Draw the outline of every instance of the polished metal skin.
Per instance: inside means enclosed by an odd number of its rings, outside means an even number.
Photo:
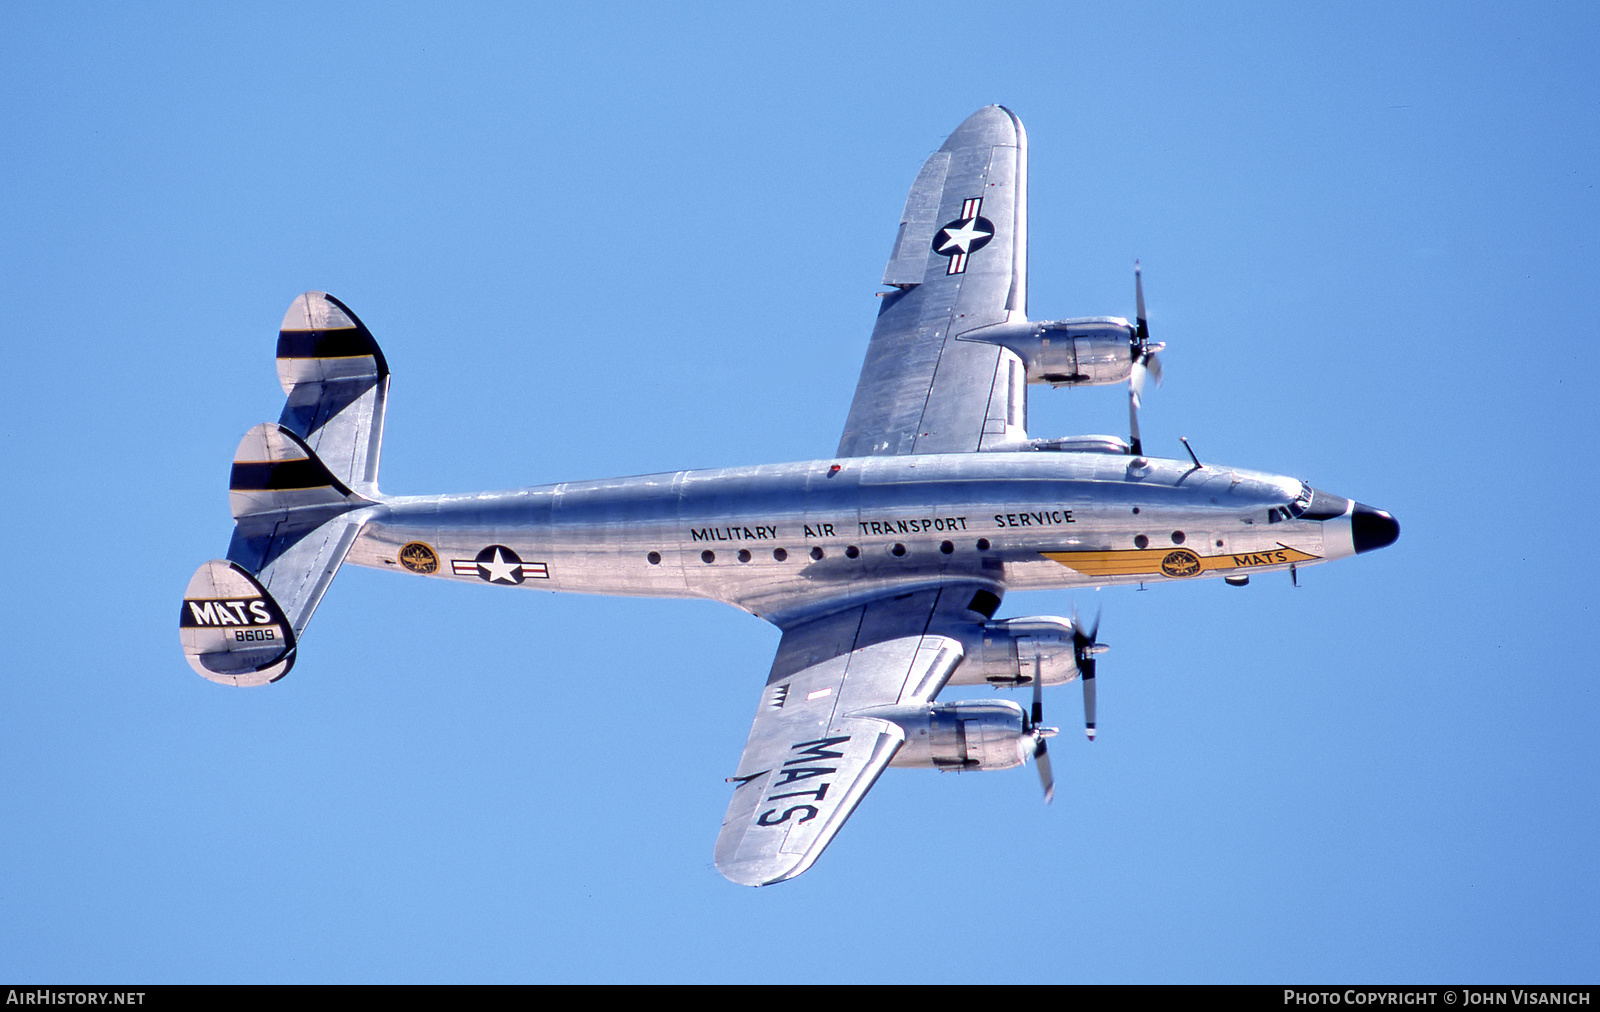
[[[1134,436],[1028,437],[1026,387],[1128,382],[1135,413],[1144,372],[1157,366],[1140,295],[1137,325],[1109,316],[1037,324],[1026,319],[1026,134],[1010,111],[990,106],[966,120],[917,175],[883,282],[888,285],[837,455],[823,460],[564,483],[492,493],[391,497],[378,492],[377,473],[389,372],[374,338],[346,306],[324,293],[305,293],[290,308],[279,335],[279,374],[290,399],[279,422],[252,428],[240,445],[229,488],[237,528],[226,559],[203,564],[186,591],[180,622],[184,652],[197,672],[223,684],[261,685],[287,674],[310,616],[343,561],[432,578],[585,593],[718,599],[775,623],[785,633],[759,701],[715,854],[718,869],[732,881],[758,886],[790,878],[810,867],[887,764],[945,769],[1005,769],[1035,758],[1051,794],[1038,686],[1081,680],[1092,739],[1095,632],[1062,617],[993,618],[1007,591],[1250,576],[1333,560],[1393,543],[1399,528],[1390,515],[1282,476],[1142,454]],[[1033,712],[1007,701],[934,702],[947,683],[1031,688]]]
[[[996,591],[1096,586],[1285,568],[1354,554],[1351,516],[1272,520],[1302,492],[1302,482],[1237,469],[1123,455],[1019,452],[846,459],[675,473],[456,496],[387,498],[362,512],[366,522],[346,561],[376,568],[403,568],[399,554],[408,543],[426,544],[445,562],[436,576],[472,581],[482,578],[473,560],[487,544],[502,544],[539,572],[517,583],[534,589],[654,597],[705,597],[733,604],[783,627],[795,618],[872,596],[960,581],[993,584]],[[1162,558],[1178,546],[1198,557],[1198,572],[1163,574]]]

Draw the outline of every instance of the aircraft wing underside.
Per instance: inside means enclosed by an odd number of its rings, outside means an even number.
[[[961,339],[962,333],[1026,317],[1027,155],[1025,132],[1016,117],[1003,107],[990,106],[970,116],[928,160],[913,185],[883,282],[899,290],[885,294],[838,450],[839,456],[966,452],[995,447],[1025,439],[1025,377],[1020,358],[996,345]]]
[[[942,616],[966,615],[976,587],[964,584],[882,598],[786,627],[735,777],[737,785],[715,848],[715,865],[729,880],[748,885],[770,884],[799,875],[817,859],[900,748],[906,732],[889,718],[895,708],[931,703],[964,657],[960,641],[937,632]]]

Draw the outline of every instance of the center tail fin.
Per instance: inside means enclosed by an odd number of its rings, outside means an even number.
[[[207,561],[193,576],[186,591],[180,619],[180,638],[191,667],[204,677],[225,684],[248,687],[278,680],[292,667],[299,638],[378,499],[377,473],[389,372],[373,336],[343,304],[321,292],[311,292],[297,298],[285,318],[278,344],[278,372],[289,397],[280,422],[260,424],[246,433],[236,453],[230,477],[230,509],[237,522],[226,560]]]

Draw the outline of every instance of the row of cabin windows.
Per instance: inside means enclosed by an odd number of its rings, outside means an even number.
[[[908,555],[908,548],[902,543],[896,543],[888,549],[890,555],[899,558]],[[776,548],[772,550],[772,558],[780,563],[786,561],[790,555],[785,548]],[[716,553],[709,549],[701,552],[700,556],[702,563],[711,564],[716,561]],[[814,546],[809,551],[809,555],[812,560],[822,560],[826,554],[822,547]],[[645,558],[652,565],[659,565],[662,561],[662,554],[657,551],[650,551]],[[846,558],[857,559],[862,552],[858,546],[850,545],[845,548]],[[749,549],[740,549],[737,554],[738,562],[749,563],[753,557]],[[955,544],[948,540],[941,543],[940,552],[947,555],[955,553]],[[990,547],[990,540],[981,538],[976,541],[975,546],[979,551],[987,551]]]
[[[908,555],[908,548],[902,543],[895,543],[889,548],[888,553],[898,558]],[[1150,540],[1148,536],[1141,534],[1134,537],[1134,546],[1139,549],[1149,548]],[[774,548],[771,553],[775,561],[782,562],[788,560],[788,551],[783,548]],[[1169,535],[1173,545],[1182,545],[1187,540],[1183,531],[1174,531]],[[717,558],[715,552],[709,549],[701,552],[701,561],[706,564],[713,564]],[[753,557],[749,549],[740,549],[737,554],[738,562],[749,563]],[[861,553],[859,547],[850,544],[845,550],[846,558],[857,559]],[[811,547],[809,554],[812,560],[821,560],[826,556],[822,547]],[[661,564],[662,556],[658,551],[647,552],[647,561],[652,565]],[[941,542],[940,551],[948,556],[955,551],[954,543],[948,540]],[[990,547],[989,539],[978,539],[974,546],[980,551],[987,551]],[[1223,543],[1220,539],[1216,545],[1222,548]]]

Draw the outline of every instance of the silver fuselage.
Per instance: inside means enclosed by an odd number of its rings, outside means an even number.
[[[509,491],[427,497],[388,497],[372,508],[347,561],[471,581],[489,578],[470,563],[488,544],[505,546],[530,567],[516,585],[539,590],[660,597],[703,597],[725,602],[772,621],[902,589],[969,580],[1008,590],[1084,587],[1256,572],[1353,555],[1349,515],[1315,521],[1275,514],[1302,492],[1300,480],[1219,466],[1196,467],[1193,462],[1089,453],[1017,452],[837,459],[562,483]],[[437,555],[437,566],[402,566],[402,548],[419,544]],[[1186,572],[1187,553],[1222,566]],[[1162,570],[1161,559],[1174,553],[1180,565]]]

